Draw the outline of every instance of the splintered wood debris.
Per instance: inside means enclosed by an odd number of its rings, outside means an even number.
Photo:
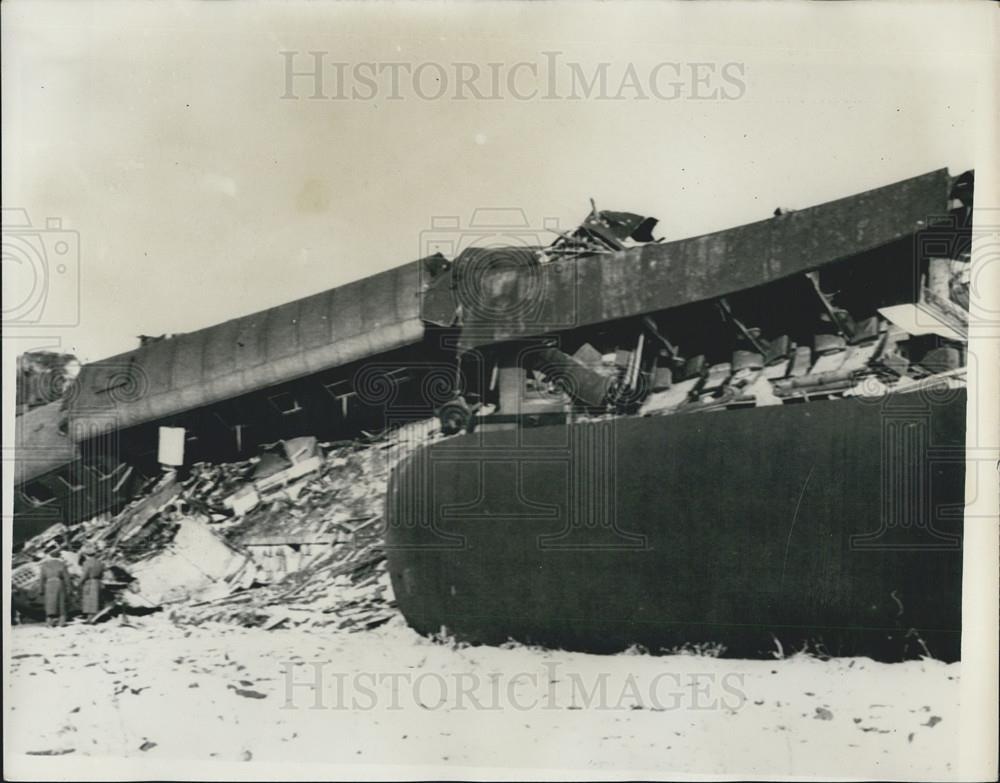
[[[198,463],[182,481],[171,473],[152,485],[117,515],[99,517],[77,527],[51,530],[25,544],[24,554],[40,551],[56,536],[73,566],[74,552],[88,545],[99,549],[121,580],[113,606],[120,612],[164,610],[175,623],[197,625],[211,620],[269,629],[296,627],[327,627],[351,632],[379,627],[397,615],[383,549],[383,508],[388,474],[394,464],[427,441],[440,436],[435,421],[422,421],[361,441],[321,444],[310,438],[287,442],[288,467],[255,472],[261,458],[216,465]],[[26,570],[20,581],[27,596],[32,580]]]

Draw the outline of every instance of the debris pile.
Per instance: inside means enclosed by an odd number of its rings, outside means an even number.
[[[334,547],[305,567],[272,584],[262,585],[255,583],[246,588],[239,587],[219,599],[179,605],[169,615],[177,622],[197,624],[207,621],[227,622],[270,629],[293,626],[323,627],[332,626],[339,630],[367,630],[389,622],[396,614],[388,575],[384,566],[385,558],[380,544],[373,539],[364,545]]]
[[[19,554],[13,582],[18,608],[26,614],[40,601],[37,560],[51,543],[59,544],[72,574],[79,574],[78,552],[86,547],[98,551],[114,577],[105,601],[125,610],[167,610],[175,622],[196,624],[212,620],[272,628],[302,626],[363,630],[386,623],[396,614],[383,551],[383,504],[389,472],[395,463],[440,433],[434,421],[421,421],[359,441],[317,443],[315,438],[297,438],[265,445],[257,457],[232,464],[196,464],[183,480],[173,471],[148,484],[136,499],[114,517],[104,515],[70,529],[58,524],[28,542]]]
[[[663,241],[653,237],[652,232],[658,222],[656,218],[625,212],[598,210],[595,202],[591,198],[591,211],[578,228],[571,233],[555,231],[559,236],[549,247],[539,252],[540,260],[546,261],[563,256],[597,253],[613,253],[634,245]]]

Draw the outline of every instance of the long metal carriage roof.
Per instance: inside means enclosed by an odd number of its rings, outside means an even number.
[[[692,302],[715,298],[815,269],[910,236],[927,225],[927,220],[947,214],[950,178],[944,168],[920,176],[780,216],[700,236],[670,242],[646,244],[616,253],[557,259],[544,263],[526,251],[506,264],[490,264],[470,253],[466,271],[459,257],[452,271],[458,284],[433,286],[425,298],[424,319],[441,323],[461,304],[463,326],[460,347],[470,348],[663,310]]]
[[[421,261],[413,262],[314,295],[196,331],[148,343],[132,351],[84,366],[65,404],[73,439],[78,441],[103,430],[126,428],[265,388],[417,342],[424,335],[420,312]]]

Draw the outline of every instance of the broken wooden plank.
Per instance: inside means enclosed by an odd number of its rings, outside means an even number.
[[[318,472],[322,466],[321,457],[315,456],[294,464],[288,468],[253,482],[259,492],[266,492],[286,484],[311,472]]]

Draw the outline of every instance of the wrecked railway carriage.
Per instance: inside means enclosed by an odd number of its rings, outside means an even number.
[[[830,650],[892,657],[903,652],[959,656],[966,357],[971,173],[955,179],[940,170],[864,193],[729,230],[673,242],[653,241],[650,218],[595,210],[579,228],[544,247],[469,247],[451,262],[436,255],[309,298],[192,333],[146,343],[133,352],[85,366],[64,399],[18,417],[16,526],[19,537],[55,521],[71,523],[126,500],[135,482],[156,472],[156,427],[184,427],[186,461],[232,458],[282,436],[340,438],[437,414],[445,431],[465,434],[419,450],[393,474],[386,510],[389,565],[397,600],[409,622],[424,633],[449,630],[473,641],[520,640],[609,651],[637,642],[653,649],[709,641],[747,655],[817,639]]]

